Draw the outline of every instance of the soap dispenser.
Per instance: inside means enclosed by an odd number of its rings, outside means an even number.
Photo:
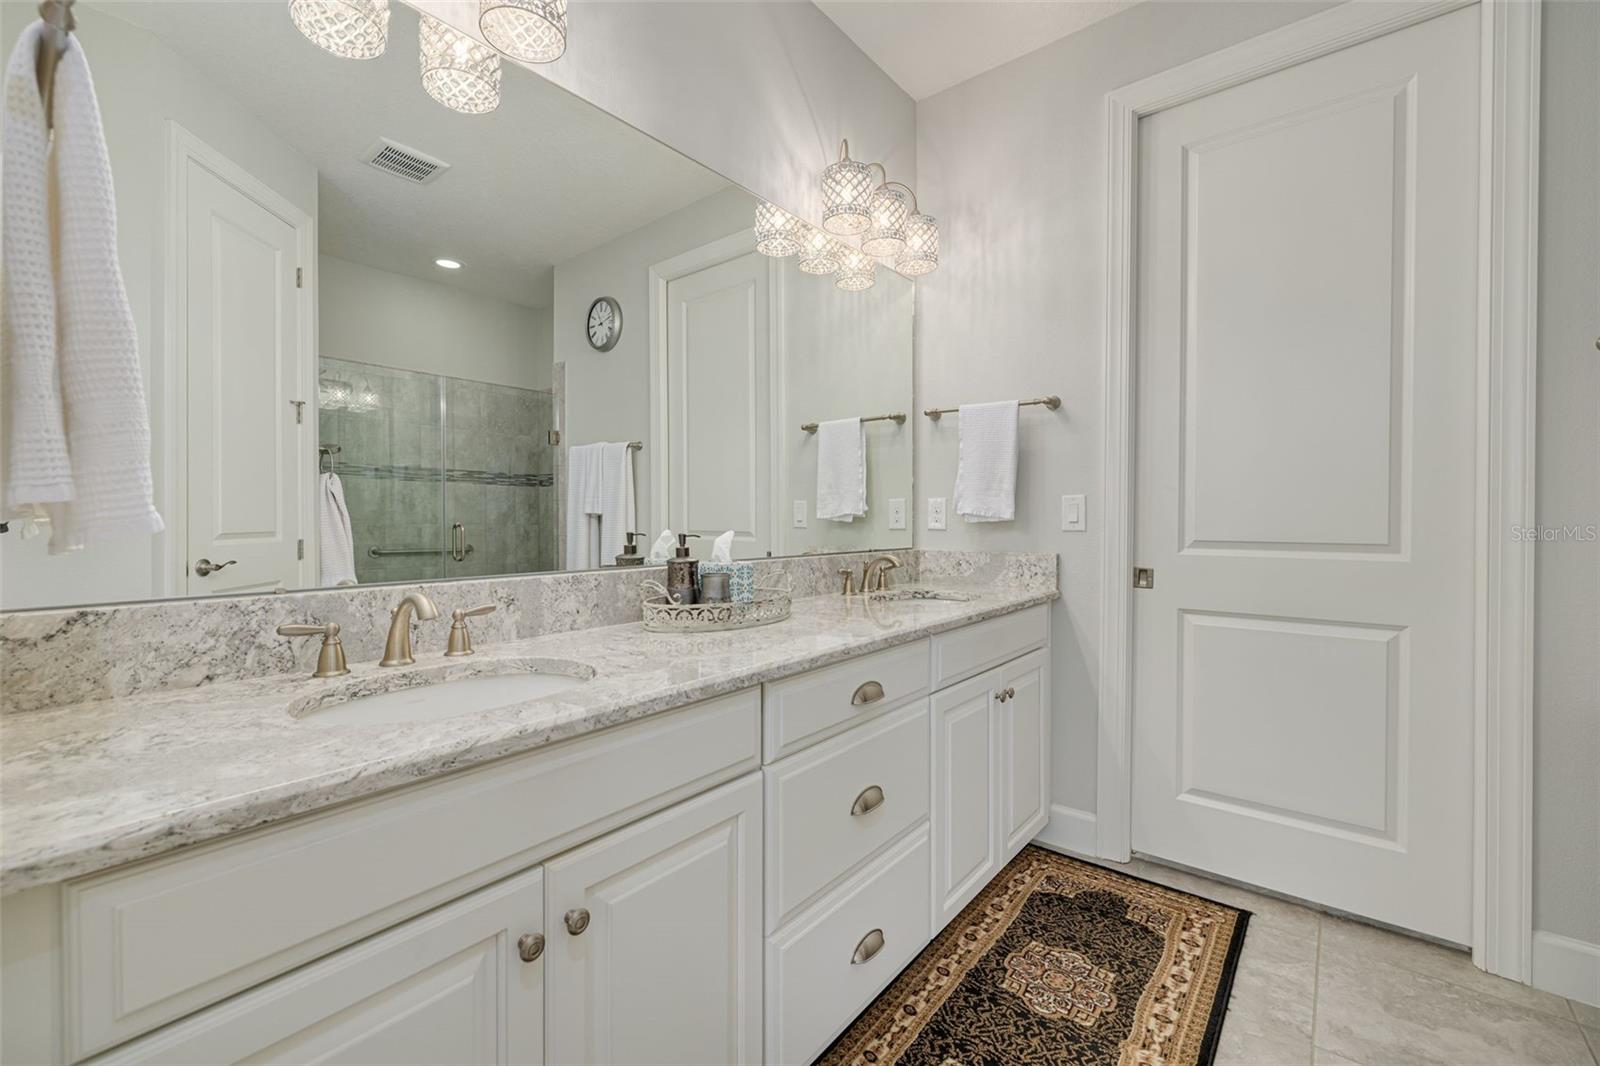
[[[615,565],[619,567],[630,566],[642,566],[644,558],[640,553],[636,538],[645,534],[630,532],[625,533],[625,542],[622,553],[615,557]]]
[[[678,542],[673,558],[668,563],[666,586],[670,597],[676,602],[684,604],[692,604],[696,602],[697,594],[698,562],[690,557],[690,550],[686,540],[699,535],[679,533],[677,537]]]

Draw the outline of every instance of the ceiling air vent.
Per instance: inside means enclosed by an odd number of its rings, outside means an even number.
[[[361,158],[369,165],[414,183],[425,184],[436,180],[451,165],[433,157],[385,138],[379,138]]]

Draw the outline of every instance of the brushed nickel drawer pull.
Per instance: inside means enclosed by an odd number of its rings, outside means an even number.
[[[861,684],[855,691],[851,700],[853,706],[865,706],[882,700],[885,695],[883,687],[878,681],[868,681]]]
[[[852,816],[864,815],[876,809],[885,802],[885,793],[879,785],[872,785],[860,792],[853,802],[850,812]]]
[[[577,908],[568,911],[564,916],[564,924],[570,935],[581,935],[590,925],[590,912],[583,908]]]
[[[884,947],[885,939],[882,928],[870,930],[858,943],[851,958],[851,965],[857,965],[866,963],[876,956]]]
[[[528,963],[536,961],[543,953],[545,946],[545,937],[539,933],[523,934],[517,941],[518,954],[523,962]]]

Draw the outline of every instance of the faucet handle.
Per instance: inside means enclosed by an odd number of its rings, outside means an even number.
[[[497,610],[498,604],[489,603],[466,609],[456,609],[452,611],[452,623],[445,653],[446,657],[460,657],[474,654],[466,621],[468,617],[487,615]]]
[[[316,624],[284,623],[277,626],[276,631],[279,636],[291,637],[321,635],[323,639],[316,668],[312,676],[316,678],[343,676],[349,673],[345,655],[339,635],[340,631],[339,623]]]

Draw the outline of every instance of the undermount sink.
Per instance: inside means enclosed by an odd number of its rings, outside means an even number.
[[[337,689],[301,698],[288,706],[290,717],[322,724],[363,725],[412,723],[493,711],[554,695],[586,683],[596,674],[592,667],[565,660],[525,659],[521,660],[491,660],[468,664],[451,663],[390,675],[386,672],[348,683]]]

